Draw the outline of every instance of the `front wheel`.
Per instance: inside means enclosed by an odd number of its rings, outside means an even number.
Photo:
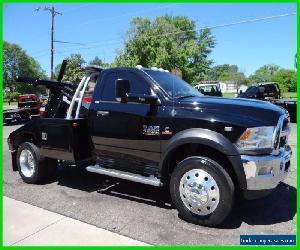
[[[28,142],[23,142],[19,147],[17,153],[17,164],[19,173],[24,182],[33,184],[35,183],[39,183],[48,179],[52,177],[56,171],[57,167],[57,161],[52,159],[41,156],[38,148],[32,143]]]
[[[229,175],[217,162],[205,157],[189,157],[180,162],[175,168],[172,174],[170,184],[170,189],[172,200],[181,217],[187,221],[196,224],[206,226],[215,226],[221,223],[229,214],[232,208],[234,200],[234,185]]]

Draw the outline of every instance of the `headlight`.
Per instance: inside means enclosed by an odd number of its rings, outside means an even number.
[[[279,143],[279,135],[280,131],[279,130],[277,134],[277,128],[275,132],[274,133],[275,127],[271,126],[268,126],[264,127],[259,127],[249,128],[243,133],[235,144],[240,153],[248,153],[252,151],[253,152],[260,153],[258,152],[265,153],[271,153],[276,144],[278,147],[277,143]]]

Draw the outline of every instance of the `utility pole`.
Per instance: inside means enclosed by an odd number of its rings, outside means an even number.
[[[62,15],[62,13],[56,11],[53,5],[50,7],[51,6],[39,7],[34,10],[37,11],[41,10],[41,9],[45,11],[49,11],[51,15],[51,51],[50,49],[51,55],[51,80],[55,79],[54,78],[54,44],[54,17],[57,15]]]

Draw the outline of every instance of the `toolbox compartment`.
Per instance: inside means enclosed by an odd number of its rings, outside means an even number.
[[[92,158],[93,144],[89,132],[88,119],[79,119],[47,118],[43,118],[39,120],[39,134],[41,153],[44,156],[55,159],[70,161],[77,163],[79,162],[88,160]]]

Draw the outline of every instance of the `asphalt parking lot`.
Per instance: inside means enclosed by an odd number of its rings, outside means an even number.
[[[56,177],[51,182],[41,185],[31,185],[23,183],[18,173],[12,171],[10,154],[6,143],[6,139],[10,132],[19,126],[3,126],[3,194],[8,197],[34,205],[120,234],[154,245],[239,245],[239,238],[241,234],[296,234],[296,124],[291,124],[292,130],[289,141],[293,151],[290,174],[284,183],[280,184],[275,192],[265,199],[244,202],[236,205],[233,212],[225,222],[218,228],[207,228],[190,224],[180,219],[176,210],[172,207],[169,195],[167,190],[116,179],[79,170],[75,168],[60,168]]]

